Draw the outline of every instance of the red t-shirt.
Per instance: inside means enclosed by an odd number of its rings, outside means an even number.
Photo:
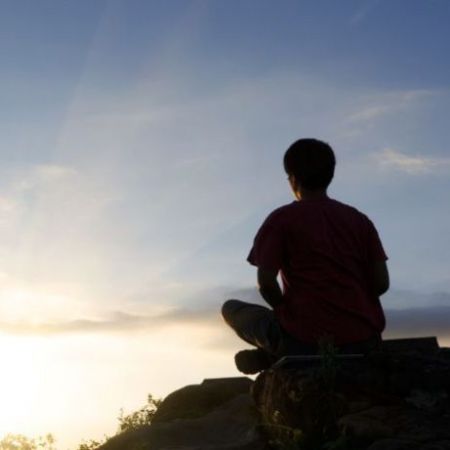
[[[283,289],[283,302],[273,310],[284,329],[292,336],[305,343],[315,343],[322,335],[332,335],[337,345],[364,340],[377,333],[381,333],[385,327],[385,317],[379,298],[370,289],[370,270],[374,260],[388,260],[375,227],[369,218],[355,208],[325,196],[325,198],[295,201],[276,209],[268,216],[258,231],[247,260],[252,265],[281,273]]]

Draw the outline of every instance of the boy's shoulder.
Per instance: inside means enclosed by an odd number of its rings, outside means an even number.
[[[266,218],[264,222],[267,223],[271,223],[281,221],[283,221],[285,217],[289,216],[290,212],[292,211],[292,207],[294,203],[297,203],[295,201],[290,203],[282,205],[276,208],[269,213]]]
[[[335,211],[339,214],[359,219],[364,222],[370,221],[368,216],[357,208],[346,203],[345,203],[329,197],[323,200],[317,201],[302,200],[298,201],[296,200],[280,206],[276,208],[267,216],[266,221],[274,223],[275,222],[280,222],[289,221],[293,216],[297,216],[299,214],[307,214],[312,211],[324,208]]]
[[[354,214],[352,215],[358,216],[365,219],[368,219],[368,216],[364,213],[354,206],[334,199],[330,199],[333,206],[349,214]]]
[[[325,207],[326,208],[333,208],[349,212],[357,215],[361,215],[367,217],[364,213],[355,207],[351,205],[335,199],[328,197],[326,199],[314,200],[302,200],[298,201],[296,200],[286,204],[280,206],[274,209],[269,215],[274,217],[283,215],[291,213],[292,211],[312,209]]]

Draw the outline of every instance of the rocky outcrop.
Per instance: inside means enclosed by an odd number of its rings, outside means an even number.
[[[285,363],[264,371],[253,381],[247,377],[207,379],[198,385],[187,386],[172,393],[161,403],[150,425],[116,435],[101,446],[100,450],[302,450],[450,450],[450,348],[440,348],[435,338],[384,340],[381,348],[363,357],[340,355],[327,351],[318,356]]]
[[[112,438],[102,446],[100,450],[267,450],[267,445],[258,431],[259,416],[250,393],[251,379],[244,377],[235,378],[206,379],[199,385],[187,386],[170,394],[159,407],[150,425],[134,431],[123,433]]]
[[[328,354],[315,361],[297,361],[275,369],[269,369],[258,376],[252,391],[270,440],[275,447],[312,449],[398,450],[403,449],[437,450],[450,449],[450,348],[439,348],[435,338],[384,341],[381,350],[360,358],[341,358]]]

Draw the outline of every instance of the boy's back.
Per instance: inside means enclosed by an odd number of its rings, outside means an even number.
[[[222,306],[222,316],[243,340],[257,347],[253,350],[243,350],[235,355],[236,366],[244,373],[254,373],[270,366],[274,359],[287,354],[307,354],[318,352],[321,337],[329,338],[344,352],[367,353],[378,348],[386,320],[378,297],[389,289],[389,275],[386,263],[387,258],[375,227],[368,217],[355,208],[328,197],[327,189],[333,178],[336,162],[333,150],[326,142],[308,138],[295,141],[284,154],[283,163],[292,192],[297,200],[273,211],[259,229],[247,260],[257,267],[257,281],[260,294],[273,309],[229,298]],[[277,274],[281,274],[283,290],[278,283]]]
[[[292,202],[273,211],[267,218],[259,230],[247,260],[261,269],[276,272],[280,271],[283,284],[283,302],[273,309],[284,329],[292,336],[303,342],[314,343],[323,335],[332,335],[338,345],[363,340],[377,333],[381,334],[385,326],[385,319],[379,299],[372,286],[372,269],[375,262],[387,259],[375,227],[368,217],[355,208],[325,196]]]

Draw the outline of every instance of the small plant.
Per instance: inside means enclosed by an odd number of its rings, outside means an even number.
[[[336,380],[339,366],[337,356],[339,351],[331,336],[323,336],[318,342],[318,353],[320,357],[320,362],[318,367],[310,372],[308,377],[299,390],[291,389],[287,394],[291,403],[298,404],[299,410],[305,415],[302,429],[290,427],[287,418],[283,418],[279,410],[274,412],[267,422],[263,424],[264,429],[268,432],[271,446],[278,450],[345,450],[348,446],[346,437],[339,434],[337,420],[342,411],[343,403],[343,398],[336,390]],[[297,410],[294,406],[292,411]]]
[[[52,434],[48,434],[45,436],[40,436],[35,439],[31,439],[25,436],[18,434],[7,434],[0,442],[0,450],[56,450],[56,447],[54,447],[55,440]]]
[[[80,444],[77,450],[95,450],[97,449],[109,439],[106,435],[103,441],[101,441],[91,440],[87,442]]]
[[[265,429],[269,431],[271,438],[269,441],[269,445],[276,450],[296,450],[301,449],[304,436],[302,430],[284,425],[279,422],[283,421],[280,411],[276,410],[272,416],[273,423],[265,423],[264,425]]]
[[[318,341],[319,353],[321,357],[321,364],[317,373],[317,380],[322,392],[320,400],[321,405],[322,427],[321,433],[323,439],[330,443],[335,441],[338,436],[337,425],[337,420],[341,406],[341,398],[336,391],[336,378],[338,367],[338,361],[336,357],[339,349],[335,346],[333,338],[328,336],[324,336]]]
[[[321,364],[320,369],[318,373],[323,389],[327,392],[334,392],[335,388],[336,375],[338,366],[336,357],[338,353],[338,349],[335,345],[332,337],[324,336],[318,340],[319,353],[321,357]]]
[[[126,415],[125,416],[124,411],[122,408],[118,417],[119,425],[116,435],[126,432],[133,431],[145,426],[150,425],[155,414],[163,399],[155,399],[150,393],[147,398],[147,404],[138,410]],[[81,443],[77,449],[78,450],[96,450],[111,438],[106,436],[103,441],[90,440],[90,441]]]
[[[126,415],[124,413],[123,409],[120,410],[119,421],[119,426],[116,435],[120,434],[124,432],[133,431],[143,426],[150,425],[156,412],[163,399],[156,399],[150,393],[147,398],[147,404],[138,410]],[[9,433],[0,440],[0,450],[56,450],[55,444],[55,440],[52,434],[35,438],[29,438],[23,435]],[[96,450],[108,441],[111,438],[105,435],[102,441],[92,440],[82,442],[77,448],[77,450]]]
[[[148,394],[147,404],[140,409],[125,416],[123,409],[120,410],[119,421],[119,428],[118,433],[135,430],[143,426],[150,425],[155,414],[158,408],[162,402],[162,400],[153,398],[152,394]]]

